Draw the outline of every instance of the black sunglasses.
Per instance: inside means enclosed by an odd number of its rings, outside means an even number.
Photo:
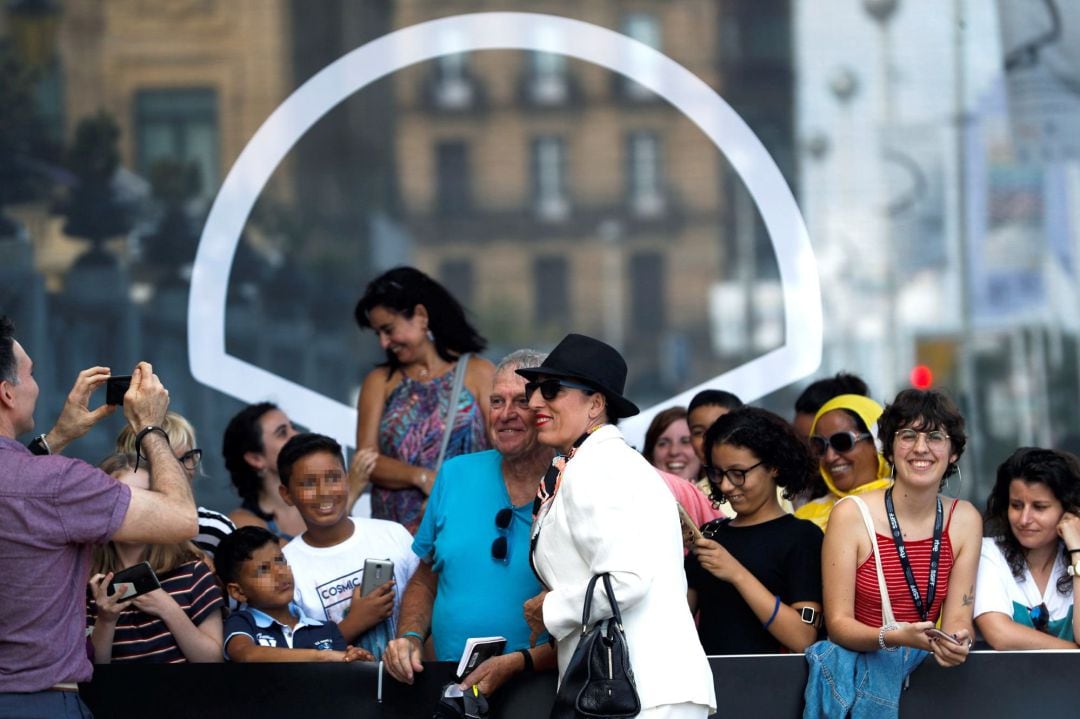
[[[754,469],[763,464],[763,460],[747,468],[734,468],[726,469],[706,465],[704,469],[708,480],[718,488],[723,478],[726,477],[734,487],[742,487],[745,483],[747,475]]]
[[[495,525],[501,534],[493,542],[491,546],[491,553],[493,558],[504,563],[508,561],[508,538],[509,530],[513,517],[513,511],[509,506],[498,511],[495,516]]]
[[[844,431],[835,433],[828,437],[818,435],[814,435],[810,437],[811,446],[815,453],[823,456],[827,451],[830,445],[837,453],[844,453],[852,450],[858,442],[873,437],[870,433],[863,433],[859,434],[849,431]]]
[[[528,382],[525,385],[525,395],[526,401],[530,400],[534,392],[539,389],[544,400],[551,401],[557,397],[562,387],[582,390],[590,394],[594,393],[596,390],[585,385],[555,378],[545,380]]]
[[[1030,609],[1029,614],[1033,628],[1042,632],[1046,632],[1049,624],[1049,612],[1045,602],[1039,605]]]

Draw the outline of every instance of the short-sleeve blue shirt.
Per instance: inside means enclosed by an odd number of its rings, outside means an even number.
[[[286,627],[262,611],[248,607],[231,614],[226,621],[224,628],[225,639],[223,644],[225,660],[230,660],[227,649],[230,640],[237,635],[247,635],[255,644],[263,646],[298,649],[336,650],[344,651],[348,645],[335,622],[323,622],[306,616],[296,603],[290,603],[289,610],[299,620],[295,627]]]
[[[529,648],[530,630],[523,616],[523,603],[543,590],[529,563],[532,501],[513,509],[513,518],[507,531],[508,557],[506,562],[493,558],[491,550],[493,541],[504,533],[496,527],[495,516],[500,510],[512,506],[501,471],[501,454],[490,450],[456,457],[445,462],[440,471],[412,547],[417,556],[430,563],[438,579],[432,618],[432,632],[436,657],[440,661],[458,661],[468,637],[503,636],[507,639],[506,652]],[[546,633],[539,641],[547,641]]]

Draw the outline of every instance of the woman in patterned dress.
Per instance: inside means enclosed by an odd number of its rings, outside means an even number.
[[[397,267],[372,280],[355,309],[358,326],[375,331],[387,358],[365,377],[358,401],[357,448],[374,447],[380,452],[372,474],[372,517],[400,522],[414,534],[422,518],[423,506],[435,478],[455,372],[461,355],[482,351],[487,343],[468,322],[463,308],[444,287],[413,267]],[[454,412],[453,427],[443,459],[488,448],[485,429],[488,411],[486,392],[491,386],[495,367],[488,361],[471,354]]]

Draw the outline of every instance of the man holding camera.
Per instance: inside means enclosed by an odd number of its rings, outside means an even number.
[[[131,489],[88,464],[56,454],[65,446],[82,435],[115,408],[88,409],[89,395],[109,378],[109,369],[96,366],[80,373],[54,428],[25,447],[15,438],[33,429],[38,387],[32,373],[34,363],[14,337],[14,326],[8,318],[0,315],[0,577],[0,717],[84,717],[90,714],[79,698],[77,683],[90,680],[92,671],[85,644],[85,595],[91,546],[111,541],[173,543],[191,538],[197,533],[197,516],[189,481],[160,427],[169,404],[168,393],[147,362],[136,365],[124,402],[124,415],[137,436],[136,449],[152,469],[149,490]]]

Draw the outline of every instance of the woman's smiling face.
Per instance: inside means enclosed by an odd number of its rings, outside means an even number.
[[[670,423],[657,440],[653,450],[651,462],[655,467],[689,480],[695,480],[698,476],[701,465],[696,456],[691,441],[690,430],[686,419],[676,419]]]
[[[553,447],[565,453],[569,451],[575,441],[588,430],[598,416],[596,410],[600,395],[571,387],[560,387],[556,396],[548,401],[538,388],[527,399],[529,408],[534,412],[538,441],[547,446]],[[549,378],[540,376],[534,381],[541,382]]]

